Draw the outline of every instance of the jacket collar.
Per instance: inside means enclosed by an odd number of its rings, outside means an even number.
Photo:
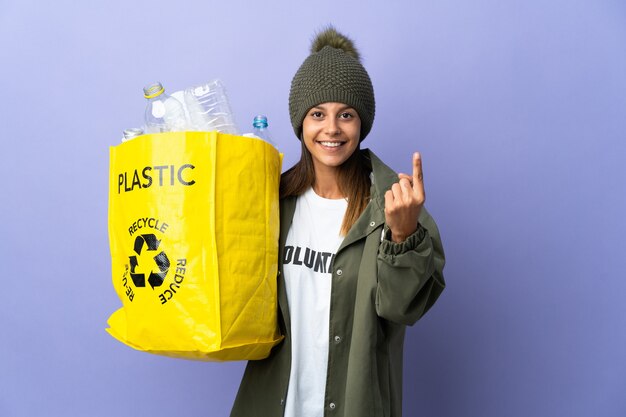
[[[370,201],[361,215],[352,227],[338,250],[338,253],[345,247],[360,239],[365,237],[383,225],[385,220],[384,211],[384,194],[397,179],[397,174],[387,166],[369,149],[364,149],[362,152],[366,158],[370,162],[372,171],[370,177],[371,182],[370,195]]]

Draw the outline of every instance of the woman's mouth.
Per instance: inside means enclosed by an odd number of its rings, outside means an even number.
[[[344,144],[344,142],[339,142],[323,141],[319,141],[318,143],[325,147],[334,148],[338,147]]]

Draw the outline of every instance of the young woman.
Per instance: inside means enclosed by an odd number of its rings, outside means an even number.
[[[278,287],[280,326],[285,338],[265,360],[249,362],[232,411],[231,417],[318,417],[325,416],[362,417],[401,416],[403,342],[405,327],[414,324],[434,303],[445,286],[443,277],[444,255],[436,224],[423,207],[425,198],[420,155],[413,155],[413,175],[396,174],[367,149],[360,150],[360,144],[371,130],[375,111],[373,86],[350,39],[329,28],[317,36],[312,45],[312,52],[293,77],[289,100],[290,115],[295,134],[302,142],[301,160],[281,177],[281,221]]]

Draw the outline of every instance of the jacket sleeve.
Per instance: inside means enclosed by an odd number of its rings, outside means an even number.
[[[445,260],[444,253],[437,226],[427,211],[423,208],[419,218],[419,225],[417,231],[399,244],[384,238],[379,248],[377,261],[378,271],[378,282],[376,294],[376,305],[377,313],[380,317],[399,324],[412,325],[431,308],[445,287],[443,272]]]

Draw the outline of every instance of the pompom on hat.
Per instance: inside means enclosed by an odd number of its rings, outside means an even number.
[[[339,102],[350,106],[356,110],[361,120],[360,141],[364,139],[370,131],[373,123],[375,112],[375,103],[373,87],[369,75],[361,63],[359,54],[352,40],[336,31],[334,27],[330,26],[317,34],[311,45],[311,54],[305,60],[296,73],[292,80],[289,98],[289,107],[291,122],[296,136],[300,138],[303,121],[309,109],[319,104],[327,102]]]

